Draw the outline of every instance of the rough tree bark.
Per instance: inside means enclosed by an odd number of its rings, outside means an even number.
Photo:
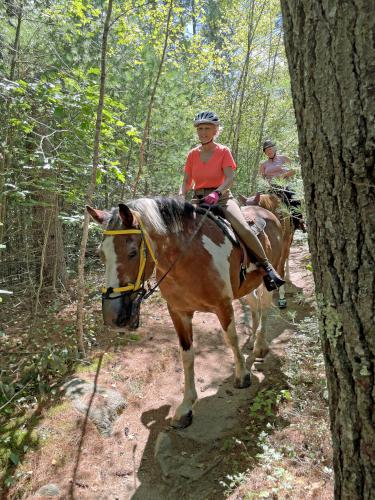
[[[375,59],[375,2],[362,0],[340,1],[281,0],[285,32],[285,38],[300,145],[300,151],[309,225],[309,240],[320,312],[322,346],[324,352],[329,393],[330,413],[334,452],[335,498],[353,500],[373,499],[375,494],[375,451],[374,376],[375,344],[374,325],[375,189],[374,163],[375,155],[375,88],[374,81]]]

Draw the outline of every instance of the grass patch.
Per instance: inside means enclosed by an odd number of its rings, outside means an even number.
[[[45,415],[48,417],[54,417],[66,411],[70,408],[70,402],[68,401],[64,401],[50,408],[49,408]]]
[[[92,361],[88,360],[80,363],[76,366],[75,371],[76,374],[85,373],[95,373],[97,370],[99,362],[99,358],[95,357]],[[103,357],[102,364],[102,368],[106,365],[112,360],[113,360],[113,354],[109,353],[105,353]]]

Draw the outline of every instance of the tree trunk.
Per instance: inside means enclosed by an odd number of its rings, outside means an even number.
[[[9,78],[12,82],[14,80],[15,76],[16,69],[19,56],[20,38],[21,27],[23,12],[23,4],[24,3],[20,2],[19,6],[15,8],[15,12],[13,13],[17,15],[17,23],[14,43],[11,52],[11,65]]]
[[[192,25],[193,35],[194,37],[196,34],[197,19],[196,12],[196,7],[195,0],[191,0],[192,21]]]
[[[38,198],[42,205],[36,205],[33,211],[33,228],[32,232],[33,238],[33,248],[40,257],[40,264],[37,266],[35,280],[39,282],[39,286],[50,287],[56,289],[56,284],[64,284],[66,279],[66,266],[64,249],[62,224],[59,218],[59,210],[58,195],[48,191],[35,193],[35,197]],[[40,290],[36,301],[39,301]],[[39,305],[35,305],[36,312]]]
[[[315,2],[308,0],[282,0],[286,48],[292,84],[292,91],[299,135],[300,151],[309,225],[309,240],[320,313],[322,345],[325,359],[329,393],[330,413],[334,455],[335,487],[335,498],[353,500],[373,499],[375,494],[375,464],[374,369],[375,349],[374,320],[375,194],[374,190],[375,130],[374,126],[375,106],[374,64],[375,58],[375,1]]]
[[[241,125],[242,109],[245,93],[247,86],[248,76],[250,57],[252,49],[253,38],[258,24],[264,9],[265,3],[262,4],[260,12],[256,21],[254,23],[255,7],[255,1],[252,0],[248,17],[248,27],[246,52],[244,61],[235,94],[231,114],[230,127],[228,139],[231,144],[231,150],[235,159],[238,153],[239,138]]]
[[[5,134],[4,146],[4,155],[0,153],[0,230],[0,244],[3,240],[3,224],[5,223],[6,209],[6,203],[7,201],[4,187],[6,174],[10,168],[11,158],[10,152],[12,149],[12,137],[8,129]],[[15,36],[10,56],[11,66],[10,64],[9,78],[12,82],[14,80],[18,64],[19,56],[20,41],[21,27],[23,15],[23,1],[17,7],[15,4],[13,13],[17,18],[17,22]],[[6,101],[4,106],[5,110],[5,116],[8,117],[9,101]],[[9,124],[5,127],[8,128]]]
[[[262,153],[262,143],[264,139],[264,132],[270,99],[270,90],[267,89],[263,104],[262,115],[259,129],[256,152],[253,156],[253,160],[249,172],[249,193],[253,192],[255,188],[257,178],[259,174],[259,165]],[[272,85],[274,76],[281,38],[281,32],[277,34],[277,40],[276,49],[272,55],[273,45],[273,37],[271,32],[267,72],[267,85]]]
[[[86,199],[88,205],[92,204],[92,197],[96,187],[96,175],[99,162],[99,150],[104,102],[105,91],[106,73],[107,47],[110,22],[112,11],[113,0],[108,0],[107,10],[103,30],[101,50],[101,70],[100,77],[99,98],[97,112],[93,152],[93,164],[91,180],[87,190]],[[89,214],[85,211],[78,267],[77,292],[77,311],[76,330],[80,352],[84,355],[83,327],[84,315],[83,304],[84,306],[85,286],[84,280],[85,276],[84,268],[85,258],[88,236]]]
[[[140,147],[140,151],[138,164],[137,173],[132,192],[132,196],[135,197],[140,179],[142,174],[143,167],[145,160],[146,147],[149,140],[149,136],[151,123],[151,116],[157,89],[163,66],[166,58],[168,43],[170,35],[170,25],[172,17],[173,5],[174,0],[170,0],[169,8],[167,16],[166,30],[163,49],[156,78],[151,92],[147,115]]]

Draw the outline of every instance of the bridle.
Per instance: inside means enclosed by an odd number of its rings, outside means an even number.
[[[103,231],[103,235],[111,235],[113,236],[127,234],[141,234],[140,259],[139,268],[137,278],[135,283],[130,283],[123,287],[108,288],[102,287],[102,299],[113,300],[124,297],[123,296],[136,293],[137,297],[135,300],[139,305],[144,300],[154,293],[160,284],[174,267],[190,246],[190,245],[202,226],[210,212],[212,207],[208,206],[205,213],[196,229],[188,240],[184,250],[178,255],[161,278],[157,282],[153,287],[151,287],[147,292],[144,287],[144,273],[147,257],[147,249],[150,254],[156,266],[158,263],[151,245],[150,240],[141,220],[137,218],[140,229],[119,230],[107,230]],[[115,297],[111,297],[111,293],[119,293]]]
[[[108,288],[102,287],[101,291],[102,293],[102,299],[107,299],[112,300],[120,298],[124,295],[131,293],[137,293],[142,297],[146,294],[144,287],[144,274],[147,258],[147,254],[148,252],[156,265],[158,264],[148,236],[145,230],[141,220],[137,220],[141,229],[108,230],[103,231],[103,235],[115,236],[120,235],[141,234],[141,242],[139,250],[140,258],[139,266],[137,276],[135,283],[129,283],[121,287]],[[113,297],[110,295],[114,293],[120,294]]]

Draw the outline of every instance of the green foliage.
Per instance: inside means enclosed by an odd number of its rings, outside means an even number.
[[[0,7],[1,50],[0,65],[0,110],[2,118],[0,141],[4,158],[0,160],[0,204],[6,211],[1,213],[4,230],[0,248],[10,264],[4,267],[7,273],[26,274],[25,281],[16,283],[28,297],[34,297],[40,278],[40,254],[52,208],[57,207],[56,223],[63,235],[62,254],[47,261],[44,266],[53,276],[55,263],[60,260],[66,262],[68,277],[74,275],[87,190],[92,174],[92,149],[95,135],[101,71],[100,56],[104,12],[107,4],[89,0],[53,0],[47,3],[24,0],[18,41],[17,21],[19,14],[16,3],[8,2]],[[274,0],[266,4],[241,0],[196,0],[192,2],[174,0],[165,61],[154,99],[148,140],[144,147],[145,164],[138,189],[138,195],[172,195],[178,192],[187,152],[197,141],[191,119],[198,110],[213,109],[220,115],[224,127],[220,140],[233,148],[238,165],[234,192],[251,193],[260,183],[257,172],[262,155],[259,145],[264,137],[272,137],[288,155],[297,161],[295,128],[286,60],[280,36],[280,5]],[[156,2],[123,0],[115,2],[107,49],[106,88],[97,174],[93,204],[103,208],[117,205],[120,200],[131,198],[140,156],[140,146],[152,91],[164,48],[168,2]],[[3,374],[0,390],[0,406],[8,419],[17,405],[27,406],[55,391],[57,382],[67,373],[76,354],[75,347],[63,348],[47,343],[21,362],[14,360],[17,378],[9,372]],[[280,394],[263,392],[249,410],[253,419],[269,418]],[[95,230],[88,250],[87,269],[93,269],[98,263],[92,256],[99,233]],[[7,460],[16,463],[23,451],[12,445]],[[89,332],[87,342],[95,344],[95,335]],[[132,335],[127,340],[137,342],[140,336]]]
[[[141,182],[141,192],[155,194],[174,194],[180,184],[186,152],[197,141],[190,121],[197,110],[211,107],[221,115],[224,126],[222,141],[233,145],[233,129],[239,126],[237,191],[247,192],[253,190],[259,161],[259,141],[265,136],[272,136],[293,157],[296,149],[294,120],[289,90],[289,82],[284,52],[280,39],[279,5],[275,1],[267,5],[255,4],[252,17],[251,6],[246,1],[223,2],[196,0],[193,13],[190,4],[175,2],[166,60],[155,99],[149,141],[146,147],[146,167]],[[40,202],[34,191],[47,189],[58,193],[71,205],[81,205],[90,174],[91,157],[99,83],[98,46],[100,42],[102,13],[96,3],[79,0],[65,0],[52,3],[48,8],[26,4],[21,36],[26,41],[33,32],[40,53],[45,57],[26,75],[18,67],[18,81],[1,81],[7,119],[2,134],[13,139],[5,142],[5,151],[19,167],[9,173],[9,196],[28,206]],[[147,9],[128,0],[115,4],[108,49],[107,89],[101,134],[98,200],[104,195],[115,201],[121,195],[129,195],[136,171],[139,153],[139,145],[148,105],[149,95],[163,50],[168,3],[153,5]],[[244,69],[249,32],[252,36],[251,54],[246,74],[246,86],[242,91],[238,86]],[[5,37],[10,46],[15,34],[8,25],[5,31]],[[240,120],[237,125],[238,99],[239,91],[243,92]],[[266,101],[270,101],[265,121],[261,126]],[[32,47],[23,49],[26,60]],[[270,63],[275,56],[277,63],[273,71]],[[49,21],[40,24],[40,17]]]
[[[281,390],[276,388],[274,389],[264,389],[257,393],[249,409],[249,413],[252,421],[258,424],[269,421],[275,418],[276,414],[275,413],[277,406],[284,401],[290,401],[292,398],[290,391],[286,389]]]
[[[64,347],[48,344],[41,348],[39,352],[30,353],[28,356],[19,360],[17,354],[11,355],[8,366],[9,368],[1,371],[0,392],[0,407],[3,415],[10,415],[14,409],[9,403],[25,404],[29,401],[34,401],[36,395],[45,395],[56,392],[56,383],[68,373],[78,358],[78,353],[76,347]],[[16,377],[14,374],[16,370]]]
[[[261,421],[269,418],[274,416],[274,408],[276,401],[276,391],[268,389],[259,392],[255,397],[250,407],[250,415],[252,419],[256,419]]]
[[[246,472],[237,472],[239,473],[229,474],[227,475],[225,481],[220,481],[219,484],[225,488],[226,494],[229,494],[233,492],[236,488],[240,486],[246,482]]]

